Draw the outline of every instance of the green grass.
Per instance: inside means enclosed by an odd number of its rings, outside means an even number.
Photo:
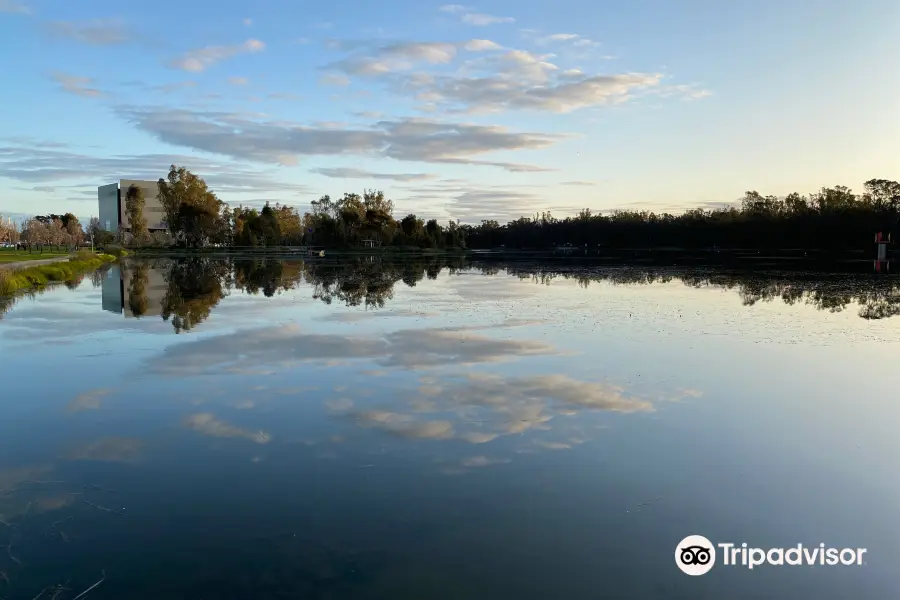
[[[81,251],[68,261],[13,270],[7,269],[0,270],[0,296],[8,295],[37,288],[41,288],[53,283],[61,283],[76,280],[81,276],[102,266],[107,263],[117,261],[115,256],[104,254],[93,254],[87,251]]]
[[[0,264],[33,260],[37,260],[67,256],[69,252],[50,251],[46,251],[42,253],[35,251],[30,253],[26,251],[5,249],[0,249]]]

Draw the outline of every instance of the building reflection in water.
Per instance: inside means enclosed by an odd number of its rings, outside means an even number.
[[[154,269],[140,265],[124,269],[118,265],[114,265],[108,271],[102,282],[102,308],[107,311],[122,314],[127,318],[132,318],[152,314],[157,315],[161,314],[163,301],[167,290],[167,283],[164,270]]]

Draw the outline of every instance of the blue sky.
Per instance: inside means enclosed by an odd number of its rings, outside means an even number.
[[[159,178],[173,161],[205,177],[222,199],[233,205],[276,201],[303,207],[320,195],[380,188],[396,201],[397,213],[475,222],[487,217],[503,221],[550,208],[558,217],[586,207],[601,211],[622,208],[676,211],[734,201],[749,189],[779,195],[843,183],[859,191],[867,178],[900,178],[900,73],[895,65],[900,52],[900,5],[894,0],[833,1],[737,0],[727,2],[656,0],[521,2],[494,0],[462,5],[400,1],[373,3],[343,0],[321,3],[165,0],[133,5],[105,0],[0,0],[0,68],[4,81],[0,115],[0,214],[27,214],[70,211],[85,218],[96,213],[96,186],[122,178]]]

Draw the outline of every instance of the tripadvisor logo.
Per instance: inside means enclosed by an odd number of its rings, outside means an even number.
[[[864,548],[842,548],[826,547],[824,543],[814,546],[805,546],[801,544],[786,548],[772,548],[766,549],[751,547],[746,543],[723,543],[713,544],[708,538],[698,535],[690,535],[676,545],[675,558],[676,564],[682,572],[692,576],[704,575],[711,570],[719,557],[721,566],[754,568],[765,565],[778,566],[859,566],[863,564],[863,556],[868,550]]]

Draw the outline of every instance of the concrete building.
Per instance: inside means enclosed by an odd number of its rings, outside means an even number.
[[[165,217],[164,211],[158,196],[157,181],[128,180],[124,179],[118,182],[98,187],[98,203],[100,224],[106,231],[117,232],[121,224],[126,231],[130,231],[130,225],[125,210],[125,202],[127,191],[132,184],[143,189],[145,202],[143,214],[150,232],[167,229],[163,221]]]

